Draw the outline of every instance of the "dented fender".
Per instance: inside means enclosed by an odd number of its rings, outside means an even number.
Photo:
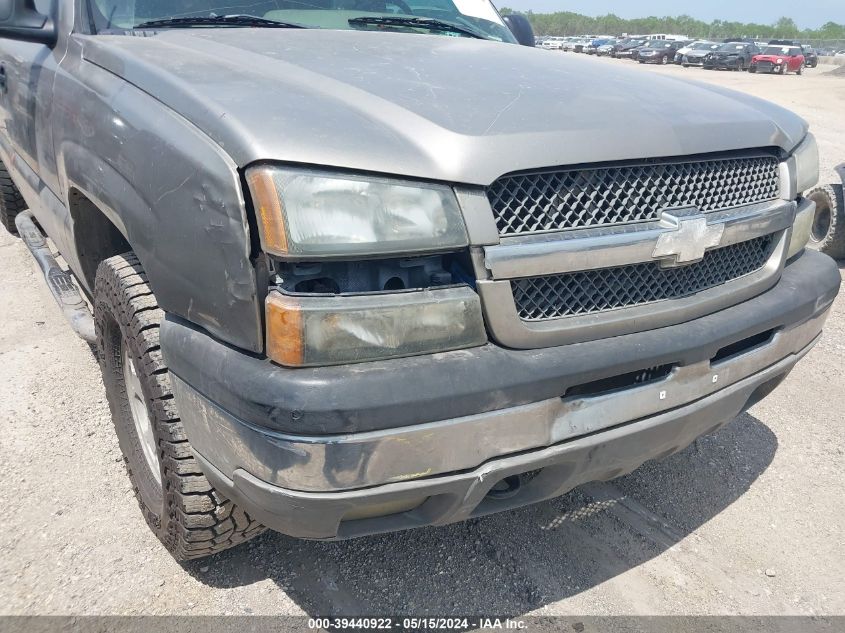
[[[80,55],[69,55],[55,83],[56,105],[53,128],[60,185],[66,200],[73,189],[83,193],[108,217],[128,241],[144,267],[161,308],[200,326],[225,342],[259,353],[263,348],[255,268],[250,260],[251,240],[238,168],[224,150],[197,128],[157,100],[109,72],[83,61]],[[72,226],[72,231],[85,231],[85,226]]]

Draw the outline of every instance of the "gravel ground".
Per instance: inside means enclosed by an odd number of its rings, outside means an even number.
[[[182,566],[173,561],[145,526],[125,476],[96,363],[87,346],[67,327],[20,241],[0,233],[0,479],[0,506],[6,509],[0,541],[0,614],[377,614],[382,613],[643,614],[845,614],[845,515],[842,511],[845,434],[839,405],[845,391],[841,373],[845,358],[845,298],[836,302],[823,340],[774,394],[714,436],[705,437],[683,452],[611,483],[591,484],[558,499],[468,523],[337,543],[303,542],[272,533],[210,560]],[[832,166],[845,158],[845,79],[809,69],[804,76],[764,76],[671,67],[646,68],[627,62],[604,60],[597,63],[627,63],[636,69],[721,84],[776,101],[806,117],[818,137],[825,180],[833,178]]]

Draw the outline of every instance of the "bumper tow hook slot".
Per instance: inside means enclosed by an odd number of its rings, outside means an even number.
[[[518,493],[522,485],[522,478],[518,475],[511,475],[501,480],[494,485],[487,494],[488,497],[495,499],[507,499],[512,497]]]

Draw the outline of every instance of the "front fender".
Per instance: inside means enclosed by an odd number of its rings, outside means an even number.
[[[70,54],[54,83],[54,136],[62,195],[75,188],[90,198],[128,240],[145,269],[160,306],[200,326],[225,342],[256,352],[263,350],[255,269],[250,259],[251,241],[238,169],[226,153],[199,130],[155,99],[112,74]]]

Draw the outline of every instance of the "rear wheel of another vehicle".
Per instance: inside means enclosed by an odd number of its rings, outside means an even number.
[[[114,425],[125,464],[136,498],[148,525],[174,557],[180,561],[204,557],[228,549],[262,532],[264,528],[244,511],[219,494],[207,480],[193,454],[174,401],[169,371],[164,362],[159,342],[159,329],[164,313],[159,307],[140,262],[132,252],[106,259],[98,267],[95,284],[94,309],[99,360]]]
[[[796,71],[797,76],[798,75],[802,75],[803,71],[804,65],[803,63],[799,65]]]
[[[27,208],[26,204],[19,191],[13,181],[4,164],[0,161],[0,222],[10,234],[17,236],[18,234],[15,222],[15,217],[22,211]]]
[[[834,184],[817,187],[811,191],[805,196],[817,204],[810,237],[810,246],[836,259],[845,259],[845,198],[843,194],[843,186],[839,184]]]

